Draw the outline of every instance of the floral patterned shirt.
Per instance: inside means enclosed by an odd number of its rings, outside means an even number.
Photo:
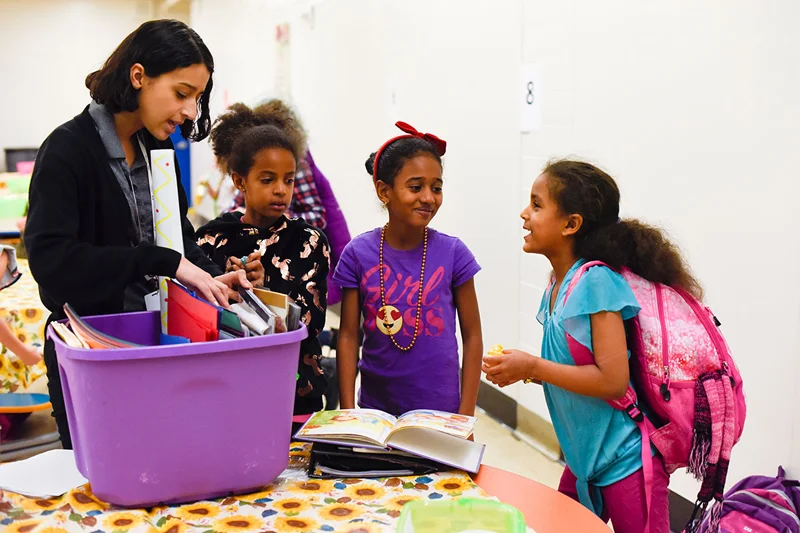
[[[234,212],[225,214],[199,229],[196,234],[197,244],[215,264],[224,270],[230,257],[240,258],[256,251],[261,252],[265,275],[264,286],[273,291],[286,294],[301,307],[301,321],[308,327],[309,335],[301,344],[295,403],[295,414],[306,414],[322,409],[322,397],[326,388],[327,382],[319,362],[321,347],[317,337],[325,326],[327,299],[327,278],[329,270],[330,250],[325,234],[300,219],[290,219],[283,216],[268,228],[259,228],[242,222],[242,213]]]

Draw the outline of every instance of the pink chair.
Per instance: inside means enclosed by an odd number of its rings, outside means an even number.
[[[16,172],[20,174],[31,174],[33,171],[34,161],[21,161],[16,163]]]

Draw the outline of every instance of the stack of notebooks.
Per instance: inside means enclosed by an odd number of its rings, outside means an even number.
[[[138,345],[103,333],[86,323],[74,310],[69,304],[65,304],[64,309],[68,322],[65,324],[58,322],[52,322],[51,325],[55,331],[67,345],[75,348],[98,349],[128,348],[138,346]]]
[[[300,308],[285,295],[264,289],[240,290],[241,302],[232,305],[230,310],[224,309],[201,298],[177,282],[170,280],[168,284],[167,309],[167,335],[162,335],[161,344],[175,344],[233,339],[276,333],[276,327],[282,322],[286,331],[292,331],[300,327]],[[52,323],[54,330],[68,345],[78,348],[101,349],[130,348],[139,345],[108,335],[94,328],[81,318],[68,303],[63,307],[68,320],[66,324],[56,322]]]
[[[309,471],[309,476],[317,478],[339,478],[394,477],[424,474],[456,468],[474,473],[478,472],[486,445],[466,440],[472,435],[476,418],[433,410],[412,411],[397,418],[381,411],[365,409],[316,412],[295,435],[296,439],[313,443]]]
[[[255,334],[260,335],[275,333],[278,318],[283,322],[286,331],[292,331],[299,329],[301,311],[299,306],[290,300],[288,296],[284,294],[258,288],[251,290],[240,289],[241,303],[233,304],[231,307],[243,324]]]

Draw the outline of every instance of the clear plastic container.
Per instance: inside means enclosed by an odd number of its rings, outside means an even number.
[[[454,500],[417,500],[407,503],[403,508],[398,524],[397,533],[526,533],[527,528],[522,513],[513,506],[487,499],[461,498]]]

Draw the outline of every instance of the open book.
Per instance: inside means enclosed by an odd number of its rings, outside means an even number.
[[[477,473],[480,467],[485,445],[467,440],[472,434],[476,418],[434,410],[418,410],[409,412],[397,418],[378,410],[362,409],[323,411],[315,413],[295,435],[298,440],[350,446],[367,451],[399,450],[470,472]]]

